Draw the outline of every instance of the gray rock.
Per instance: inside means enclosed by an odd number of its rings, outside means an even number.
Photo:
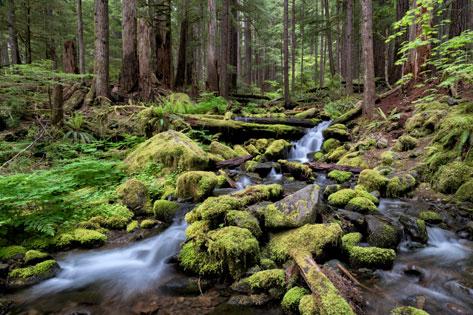
[[[405,215],[401,215],[399,219],[400,222],[403,226],[405,231],[410,235],[412,240],[421,243],[426,244],[428,240],[427,230],[426,232],[425,224],[419,223],[419,219],[413,218]]]
[[[447,104],[450,106],[454,106],[459,104],[459,101],[456,99],[452,97],[448,97],[447,100]]]
[[[304,188],[294,193],[275,203],[275,207],[283,213],[291,218],[297,226],[301,226],[308,223],[314,222],[317,215],[317,212],[320,200],[320,187],[317,185],[309,185]]]
[[[274,162],[261,162],[263,163],[258,163],[254,168],[253,172],[258,174],[261,177],[266,177],[270,172],[272,168],[275,168],[276,171],[280,171],[280,166],[278,163]]]
[[[386,218],[372,215],[366,216],[367,230],[368,237],[367,238],[369,245],[378,247],[383,248],[391,248],[395,249],[401,241],[402,234],[402,230],[397,226],[396,226]]]
[[[270,295],[266,294],[262,293],[264,294],[241,295],[235,295],[231,297],[227,303],[230,305],[243,306],[260,306],[264,305],[268,303],[273,299]]]
[[[382,149],[386,148],[388,147],[388,143],[389,143],[387,139],[383,137],[378,140],[376,144],[377,148]]]

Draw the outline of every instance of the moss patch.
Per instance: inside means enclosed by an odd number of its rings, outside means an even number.
[[[2,247],[0,249],[0,260],[8,260],[17,257],[22,257],[26,253],[27,249],[21,246],[13,245],[12,246]]]
[[[428,315],[430,314],[425,311],[411,306],[401,306],[403,307],[398,307],[394,309],[390,312],[390,315]]]
[[[428,223],[437,224],[442,222],[443,220],[441,216],[437,212],[431,211],[421,211],[419,214],[419,218],[423,220]]]
[[[335,180],[336,182],[341,183],[347,182],[351,178],[353,174],[351,172],[336,170],[332,170],[332,171],[328,173],[328,177],[331,179]]]
[[[97,231],[79,228],[77,228],[71,232],[62,234],[58,236],[55,242],[57,246],[62,247],[77,247],[75,246],[89,248],[100,246],[104,244],[107,239],[105,235]]]
[[[126,230],[128,233],[131,233],[138,229],[139,225],[137,220],[134,220],[132,221],[127,225]]]
[[[179,254],[179,261],[184,270],[202,276],[214,276],[220,273],[223,268],[222,265],[222,261],[214,261],[207,251],[199,246],[196,242],[192,241],[183,245],[183,246]]]
[[[280,139],[272,142],[267,148],[264,154],[264,155],[267,159],[272,160],[282,158],[287,154],[292,145],[288,142],[286,140]]]
[[[340,141],[336,139],[331,138],[326,140],[325,140],[322,145],[322,151],[326,153],[329,153],[333,151],[341,145],[341,143]]]
[[[24,259],[25,264],[31,264],[40,262],[48,259],[50,256],[48,253],[42,252],[38,250],[30,250],[26,252]]]
[[[32,277],[43,277],[51,273],[53,269],[58,268],[58,263],[54,260],[47,260],[37,264],[33,266],[22,268],[18,268],[14,269],[9,272],[9,277],[16,279],[26,279]]]
[[[283,298],[281,302],[281,306],[284,312],[289,313],[294,312],[292,313],[297,313],[299,308],[299,303],[303,296],[308,294],[309,293],[307,289],[300,287],[294,287],[289,290],[286,293]]]
[[[236,286],[248,286],[252,292],[256,292],[267,291],[271,289],[277,289],[279,290],[284,288],[286,284],[285,273],[284,269],[272,269],[260,271],[255,273],[249,277],[241,280]]]
[[[455,194],[455,198],[460,201],[464,201],[473,202],[473,180],[469,180],[460,186],[460,187]]]
[[[384,191],[385,188],[388,183],[388,179],[384,176],[379,173],[378,171],[370,169],[366,169],[361,172],[359,176],[358,183],[359,184],[366,188],[368,192],[377,191]]]
[[[452,162],[452,163],[442,166],[435,175],[432,180],[433,185],[435,189],[443,193],[451,194],[456,192],[462,184],[469,180],[473,175],[473,167],[470,166],[463,162]]]
[[[305,295],[300,299],[299,306],[299,313],[302,315],[316,315],[319,313],[318,312],[314,298],[312,295]]]
[[[413,149],[416,148],[417,144],[417,140],[413,137],[409,135],[401,135],[403,136],[399,137],[394,147],[395,150],[400,151],[408,151]]]
[[[213,172],[195,171],[190,171],[182,174],[177,178],[176,193],[177,197],[184,199],[192,198],[193,201],[199,201],[207,197],[212,193],[218,182],[218,178]]]
[[[236,226],[247,229],[252,232],[253,235],[258,238],[262,235],[262,232],[257,219],[251,214],[245,211],[231,210],[226,215],[225,221],[227,225],[232,226]]]
[[[404,196],[415,188],[416,182],[415,178],[409,174],[404,174],[402,175],[393,177],[389,181],[387,185],[386,192],[386,196],[392,198],[398,198]]]
[[[363,236],[359,233],[350,233],[343,236],[342,239],[343,247],[348,254],[349,259],[350,263],[353,267],[362,268],[360,267],[371,268],[390,268],[392,265],[396,256],[396,252],[392,249],[388,249],[375,247],[366,247],[356,246],[361,240]]]
[[[345,207],[351,199],[356,198],[357,194],[354,190],[350,189],[342,189],[330,195],[328,199],[329,204],[335,207]]]
[[[378,212],[378,210],[376,206],[372,201],[367,198],[363,197],[355,197],[348,202],[347,206],[347,210],[353,211],[365,214]]]
[[[215,141],[214,141],[210,144],[209,148],[209,152],[218,155],[222,157],[226,160],[234,158],[238,156],[238,154],[231,148],[219,142]]]
[[[117,194],[122,203],[128,207],[131,210],[135,212],[141,212],[146,210],[144,209],[148,206],[149,198],[148,190],[145,184],[141,181],[137,179],[129,179],[124,183],[117,188]]]
[[[162,221],[168,223],[172,222],[173,218],[174,218],[176,213],[180,207],[177,203],[171,201],[165,200],[156,200],[153,206],[153,210],[154,214],[157,219]]]

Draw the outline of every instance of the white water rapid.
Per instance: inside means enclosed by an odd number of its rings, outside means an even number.
[[[304,163],[309,161],[308,154],[315,152],[320,151],[323,141],[324,141],[323,132],[326,129],[330,126],[331,121],[324,121],[319,124],[313,128],[309,129],[308,131],[301,139],[294,143],[294,145],[289,154],[289,160],[300,161],[298,162]]]

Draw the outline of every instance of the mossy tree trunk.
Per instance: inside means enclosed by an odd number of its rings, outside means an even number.
[[[108,99],[110,91],[109,90],[109,17],[108,0],[95,0],[95,61],[94,65],[95,83],[95,89],[97,98],[104,98]]]
[[[137,5],[136,0],[124,0],[122,4],[122,30],[123,28],[122,36],[122,65],[120,77],[120,89],[121,93],[126,94],[130,93],[136,88],[138,81],[138,72],[137,41]]]

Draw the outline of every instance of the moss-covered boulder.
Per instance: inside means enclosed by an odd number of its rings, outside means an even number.
[[[136,149],[131,152],[125,160],[125,163],[131,171],[138,171],[146,168],[149,163],[163,164],[166,168],[174,170],[202,170],[207,168],[209,161],[207,154],[195,142],[185,135],[179,132],[171,130],[156,135],[139,145]]]
[[[338,170],[332,170],[332,171],[328,173],[328,178],[329,178],[336,181],[338,183],[344,183],[348,181],[353,175],[351,172]]]
[[[15,245],[11,245],[13,246],[0,247],[0,261],[7,261],[13,259],[22,259],[28,250],[22,246]]]
[[[324,159],[328,162],[337,162],[348,153],[347,148],[346,150],[345,146],[339,146],[329,153],[327,153],[324,157]]]
[[[346,208],[347,210],[352,211],[353,211],[364,214],[373,213],[379,212],[375,204],[369,199],[365,197],[354,197],[347,203]]]
[[[195,202],[199,201],[211,195],[218,182],[218,177],[213,172],[197,171],[190,171],[182,174],[178,177],[176,187],[176,197],[183,199],[191,199]]]
[[[350,265],[356,268],[378,268],[389,269],[393,264],[396,254],[393,249],[389,249],[374,247],[364,247],[358,246],[362,239],[362,234],[356,232],[347,234],[342,237],[343,248],[347,253],[349,259]]]
[[[288,290],[284,296],[281,302],[281,306],[284,312],[289,313],[297,313],[299,310],[299,305],[301,298],[309,293],[310,292],[306,289],[301,287],[296,286]]]
[[[401,306],[403,307],[398,307],[392,310],[391,309],[390,315],[428,315],[430,314],[425,311],[411,306]]]
[[[427,233],[425,221],[421,219],[417,219],[406,215],[401,215],[399,219],[400,223],[403,225],[404,229],[409,236],[410,236],[413,241],[419,242],[424,244],[427,243],[428,239],[428,235]]]
[[[341,145],[341,143],[339,140],[332,138],[325,140],[322,145],[322,151],[325,153],[329,153],[333,151]]]
[[[258,238],[262,235],[262,231],[259,225],[259,223],[255,216],[250,213],[246,211],[231,210],[226,214],[225,221],[226,225],[232,226],[236,226],[241,228],[245,228],[252,232],[253,235]]]
[[[460,186],[460,187],[455,194],[455,198],[460,201],[467,202],[473,202],[473,180],[469,180]]]
[[[174,218],[176,213],[180,207],[177,203],[171,201],[165,200],[156,200],[153,206],[153,212],[154,214],[157,219],[162,221],[168,223],[172,222],[173,218]]]
[[[342,124],[334,124],[329,127],[323,131],[323,135],[325,139],[333,138],[341,141],[345,141],[349,139],[349,134],[348,130],[346,126]]]
[[[131,221],[127,226],[126,229],[127,233],[131,233],[135,231],[139,228],[139,224],[137,220],[135,220]]]
[[[438,213],[430,210],[431,211],[421,211],[419,214],[419,219],[420,219],[428,223],[434,224],[438,224],[442,222],[443,220],[442,216]]]
[[[314,298],[312,295],[308,294],[309,295],[304,295],[300,300],[298,309],[300,314],[303,315],[318,315],[319,313],[317,308],[316,307],[316,303]]]
[[[270,184],[268,185],[256,185],[250,186],[242,190],[232,194],[231,196],[238,198],[243,206],[247,206],[258,202],[265,201],[273,201],[277,200],[281,198],[283,194],[283,187],[278,184]]]
[[[251,155],[251,154],[244,146],[240,145],[235,145],[233,148],[234,152],[239,156],[244,156]]]
[[[360,151],[356,151],[354,152],[350,152],[344,155],[338,160],[337,164],[340,165],[352,167],[365,169],[368,168],[368,163],[364,160],[363,155]]]
[[[107,239],[105,235],[97,231],[80,228],[77,228],[72,231],[58,235],[55,240],[55,245],[61,248],[81,247],[82,248],[92,248],[100,246],[104,244]]]
[[[206,277],[219,275],[222,271],[223,267],[223,262],[214,260],[212,256],[207,252],[207,248],[201,243],[193,241],[191,241],[184,244],[179,253],[178,257],[180,266],[186,271],[195,274]]]
[[[329,204],[332,206],[341,208],[346,206],[350,200],[356,197],[357,193],[352,189],[342,189],[332,194],[331,194],[328,199]]]
[[[288,154],[289,150],[292,146],[292,144],[285,140],[281,139],[272,142],[267,148],[264,154],[265,158],[269,160],[276,160],[282,158],[283,158]]]
[[[367,230],[367,241],[369,245],[382,248],[391,248],[395,249],[399,243],[401,239],[402,235],[402,231],[398,228],[382,217],[370,215],[369,214],[366,218]]]
[[[402,136],[398,138],[396,143],[394,147],[395,150],[400,151],[408,151],[413,149],[417,147],[417,139],[409,135],[402,135]]]
[[[56,261],[51,259],[49,260],[43,261],[32,266],[20,268],[13,269],[9,272],[8,277],[8,286],[13,289],[17,289],[26,287],[35,284],[52,277],[59,271],[59,266]]]
[[[52,259],[52,257],[47,253],[37,250],[29,250],[25,253],[24,262],[27,265],[34,265],[46,260]]]
[[[290,173],[295,178],[299,180],[306,181],[310,181],[314,179],[314,174],[312,170],[308,165],[301,163],[292,161],[282,160],[278,160],[278,162],[281,166],[282,171],[285,173]]]
[[[117,188],[117,194],[121,202],[126,206],[132,211],[138,213],[148,212],[149,202],[149,195],[148,190],[145,184],[141,181],[137,179],[129,179],[124,183]]]
[[[473,167],[470,166],[463,162],[453,162],[451,163],[440,167],[440,168],[433,177],[432,181],[434,188],[440,192],[444,193],[451,194],[455,193],[460,187],[463,184],[473,177]]]
[[[153,219],[146,219],[140,222],[140,228],[145,229],[151,229],[155,227],[160,224],[160,221]]]
[[[368,192],[364,186],[360,185],[356,185],[354,188],[355,192],[357,193],[357,197],[363,197],[368,199],[374,203],[375,205],[379,205],[379,199],[373,194]]]
[[[185,218],[188,223],[191,224],[199,220],[207,220],[214,224],[218,224],[222,222],[227,212],[231,210],[238,210],[243,208],[244,206],[241,201],[237,197],[226,195],[222,196],[216,197],[209,197],[202,203],[194,209],[186,214]]]
[[[324,251],[338,246],[342,235],[342,230],[338,224],[308,224],[301,227],[272,235],[270,240],[267,245],[266,250],[270,258],[277,262],[283,262],[287,260],[292,250],[302,249],[318,257],[324,256]]]
[[[377,171],[372,169],[364,169],[360,174],[358,180],[358,184],[361,185],[366,188],[366,190],[370,192],[374,191],[378,191],[380,192],[384,191],[386,186],[388,183],[388,179]]]
[[[389,151],[385,151],[380,155],[380,159],[381,159],[383,165],[390,166],[392,166],[396,157],[394,153],[395,152]]]
[[[232,285],[232,289],[239,292],[249,293],[253,293],[266,292],[270,290],[276,290],[280,292],[283,291],[286,285],[286,278],[284,269],[271,269],[257,272],[252,275],[237,282]]]
[[[362,199],[358,199],[352,202],[351,205],[352,209],[358,209],[361,213],[376,211],[376,206],[379,202],[378,198],[368,192],[363,186],[358,185],[353,189],[341,189],[329,195],[328,200],[329,205],[340,208],[347,206],[352,199],[357,198],[364,198]]]
[[[221,143],[216,141],[212,141],[209,147],[209,152],[223,157],[226,160],[238,157],[238,155],[232,148]]]
[[[401,174],[403,175],[396,176],[390,179],[387,185],[386,190],[386,196],[392,198],[398,198],[404,196],[415,188],[416,184],[416,180],[412,175],[408,174]]]

